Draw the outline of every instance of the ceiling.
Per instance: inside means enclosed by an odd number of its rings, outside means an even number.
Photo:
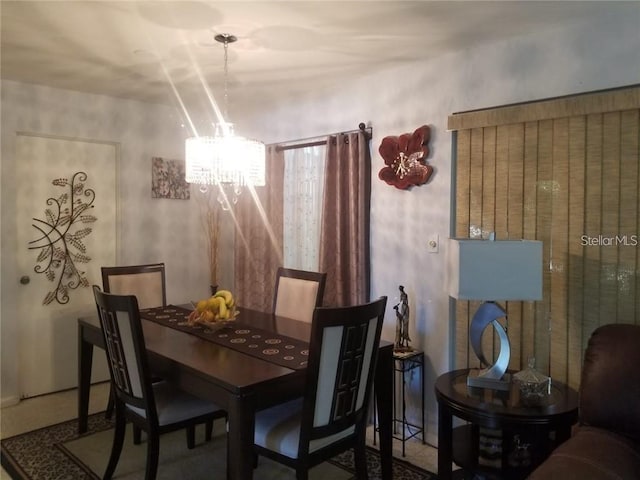
[[[466,1],[258,1],[1,1],[0,5],[1,25],[1,77],[5,79],[159,103],[206,101],[207,89],[224,108],[224,47],[212,38],[218,33],[231,33],[239,40],[229,46],[228,100],[230,108],[262,101],[281,101],[296,92],[327,87],[397,64],[432,58],[447,52],[582,20],[611,4],[607,2]]]

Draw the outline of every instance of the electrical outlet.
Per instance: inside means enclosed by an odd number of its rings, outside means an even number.
[[[427,251],[430,253],[438,253],[439,247],[439,237],[437,234],[433,234],[428,238],[427,243]]]

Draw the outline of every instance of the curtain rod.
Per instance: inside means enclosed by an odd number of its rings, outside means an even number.
[[[372,127],[366,127],[365,123],[361,122],[358,126],[358,129],[349,131],[335,133],[322,136],[310,137],[283,143],[276,146],[277,150],[281,151],[304,148],[314,146],[318,146],[326,144],[326,137],[339,134],[346,134],[358,132],[363,132],[367,140],[371,139],[372,133]]]

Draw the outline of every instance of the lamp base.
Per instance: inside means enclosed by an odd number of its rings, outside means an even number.
[[[467,386],[471,387],[484,388],[503,391],[508,391],[511,387],[511,374],[506,373],[499,379],[490,378],[483,376],[483,370],[473,369],[469,371],[467,379]]]

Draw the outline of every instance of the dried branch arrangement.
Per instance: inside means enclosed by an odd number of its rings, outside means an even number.
[[[204,192],[200,192],[197,196],[199,204],[202,224],[206,239],[206,244],[210,276],[210,285],[214,286],[218,286],[218,260],[219,238],[220,229],[219,226],[219,204],[211,190]]]

